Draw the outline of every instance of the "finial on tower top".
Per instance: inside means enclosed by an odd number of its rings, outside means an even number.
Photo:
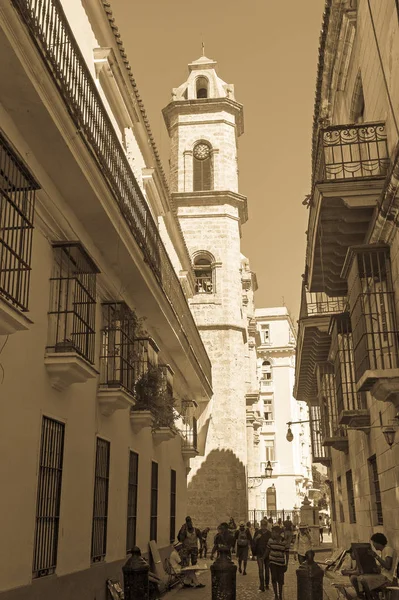
[[[203,41],[202,44],[202,56],[205,56],[205,46]]]

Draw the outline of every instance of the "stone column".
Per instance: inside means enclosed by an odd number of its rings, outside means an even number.
[[[314,508],[306,495],[300,508],[300,520],[302,523],[306,523],[308,527],[311,534],[311,538],[313,547],[316,547],[320,545],[319,540],[320,540],[319,531],[319,510],[316,506]]]

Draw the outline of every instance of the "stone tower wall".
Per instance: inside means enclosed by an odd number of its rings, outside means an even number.
[[[194,114],[180,115],[172,120],[170,132],[171,138],[171,160],[170,183],[172,192],[193,192],[192,169],[193,160],[192,153],[195,143],[200,140],[205,140],[211,144],[213,152],[214,190],[230,190],[238,193],[237,149],[236,132],[234,116],[226,111],[222,111],[215,113],[201,113],[201,106],[193,106]]]

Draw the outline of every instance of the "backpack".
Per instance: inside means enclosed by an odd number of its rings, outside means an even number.
[[[247,533],[246,531],[240,531],[238,532],[237,545],[239,547],[246,547],[248,546],[248,542]]]

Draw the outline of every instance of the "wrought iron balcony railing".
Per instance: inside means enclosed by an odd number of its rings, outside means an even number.
[[[317,161],[315,172],[315,181],[350,179],[359,178],[385,176],[390,165],[387,142],[387,136],[384,123],[371,123],[340,125],[331,126],[321,130],[319,135]]]
[[[185,348],[187,354],[192,354],[209,376],[211,368],[209,359],[199,334],[179,281],[162,241],[156,224],[152,216],[123,149],[72,31],[59,0],[12,0],[13,5],[23,21],[63,100],[78,131],[95,159],[135,240],[139,246],[173,309],[186,339]]]
[[[192,450],[197,451],[198,447],[197,436],[197,421],[195,417],[185,417],[185,424],[184,428],[181,432],[182,442],[182,450]]]
[[[330,297],[323,292],[309,292],[304,284],[303,286],[302,291],[302,298],[300,314],[300,318],[316,316],[331,315],[344,312],[347,304],[347,300],[346,296],[338,297]]]

